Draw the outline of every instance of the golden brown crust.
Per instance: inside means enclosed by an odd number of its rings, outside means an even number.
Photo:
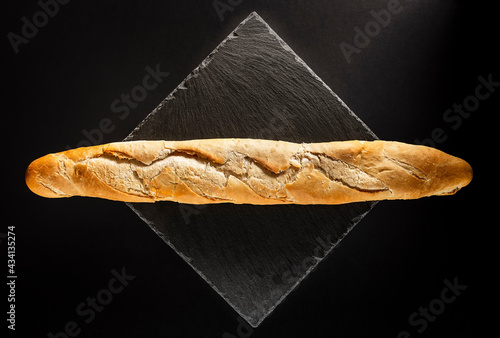
[[[42,157],[31,163],[26,172],[26,183],[34,193],[46,197],[88,196],[128,202],[152,202],[164,200],[195,204],[219,203],[274,204],[339,204],[364,201],[394,199],[413,199],[427,196],[453,194],[472,180],[472,170],[467,162],[432,148],[388,141],[354,141],[302,144],[278,141],[246,139],[209,139],[186,141],[145,141],[121,142],[75,149]]]

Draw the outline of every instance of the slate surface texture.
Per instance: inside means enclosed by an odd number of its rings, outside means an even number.
[[[220,138],[247,138],[281,140],[295,142],[320,142],[358,139],[373,140],[378,138],[369,129],[341,100],[291,49],[264,21],[255,11],[250,15],[130,134],[125,140],[178,140]],[[337,206],[283,206],[221,205],[193,206],[166,202],[153,204],[128,204],[132,209],[236,310],[241,317],[254,327],[258,326],[317,265],[376,203],[360,203]]]

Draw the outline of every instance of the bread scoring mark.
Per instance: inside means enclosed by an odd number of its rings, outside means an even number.
[[[57,172],[68,181],[71,181],[71,179],[67,172],[66,162],[68,159],[66,156],[60,153],[56,153],[58,154],[53,154],[57,157],[58,161],[59,167]]]
[[[54,193],[62,197],[68,197],[72,195],[70,195],[65,193],[49,185],[42,181],[39,181],[39,185],[40,184]]]
[[[428,180],[428,176],[420,169],[410,164],[403,161],[398,160],[388,156],[387,156],[384,151],[384,158],[394,163],[403,169],[408,173],[417,179],[426,181]]]
[[[59,172],[63,176],[77,177],[81,166],[86,167],[93,175],[97,179],[109,187],[109,188],[121,193],[125,193],[134,196],[147,198],[152,196],[149,192],[143,188],[145,182],[138,177],[132,168],[133,166],[132,162],[137,162],[136,165],[142,164],[144,166],[140,161],[127,159],[121,159],[109,153],[103,153],[95,156],[82,158],[75,161],[62,155],[65,160],[64,169],[65,173]],[[85,196],[85,189],[81,189],[78,183],[73,186],[81,192],[81,196]],[[71,166],[66,165],[67,161],[72,162]],[[68,174],[68,170],[74,171]]]
[[[439,196],[442,196],[453,195],[461,189],[461,187],[456,187],[454,188],[453,188],[449,190],[444,191],[435,195]]]
[[[68,174],[68,172],[66,164],[66,160],[69,160],[64,154],[58,153],[47,155],[50,156],[54,156],[57,160],[57,167],[52,168],[52,173],[55,175],[60,176],[65,179],[73,183],[72,179]],[[60,190],[56,188],[51,184],[44,181],[48,179],[50,182],[50,177],[45,177],[38,175],[37,183],[41,185],[55,194],[61,197],[68,197],[72,196],[72,195]]]
[[[175,174],[191,191],[199,196],[212,200],[231,201],[224,197],[223,189],[227,184],[227,178],[214,167],[210,161],[202,157],[198,157],[191,152],[185,153],[176,151],[172,154],[163,160],[156,163],[156,165],[162,168],[172,168]]]
[[[130,156],[124,152],[116,150],[109,150],[106,148],[104,148],[103,151],[103,155],[109,155],[115,157],[119,159],[134,160],[138,160]],[[143,163],[142,160],[141,163]]]
[[[97,156],[99,157],[106,156],[111,156],[120,159],[124,159],[126,160],[138,162],[143,164],[144,165],[150,165],[157,161],[164,159],[172,153],[172,150],[165,148],[156,154],[156,156],[149,161],[138,159],[132,156],[125,152],[117,150],[110,150],[106,148],[104,148],[102,154]]]
[[[302,156],[313,164],[315,169],[319,171],[329,179],[350,188],[361,192],[374,193],[378,192],[389,191],[392,193],[391,189],[381,180],[352,165],[345,162],[337,158],[335,158],[322,154],[307,152],[305,152]]]

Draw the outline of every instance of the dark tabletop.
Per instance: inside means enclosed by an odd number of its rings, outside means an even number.
[[[19,1],[4,5],[5,98],[6,138],[5,174],[9,205],[0,238],[6,254],[8,226],[15,226],[15,303],[6,298],[12,287],[4,285],[4,314],[15,304],[16,332],[5,328],[11,336],[150,337],[471,337],[489,321],[486,306],[495,296],[479,263],[490,265],[494,223],[489,206],[494,202],[485,194],[492,155],[489,139],[498,107],[500,78],[493,9],[463,1],[188,1],[104,1],[69,2]],[[124,203],[82,198],[51,200],[33,195],[24,184],[24,170],[31,161],[44,154],[81,146],[123,140],[154,109],[254,10],[380,139],[427,144],[467,160],[474,167],[474,182],[454,196],[378,203],[296,289],[256,329],[251,328],[225,300],[188,263],[173,250]],[[239,118],[258,127],[263,138],[268,138],[268,128],[285,135],[303,125],[300,143],[315,132],[294,118],[283,125],[278,107],[271,129],[253,115]],[[205,135],[250,136],[257,134],[237,135],[237,130],[186,111],[194,126],[202,118]],[[208,208],[183,210],[194,228],[210,212]],[[234,222],[256,215],[243,206],[235,206]],[[310,211],[299,212],[286,214],[294,224],[310,218]],[[174,130],[187,137],[196,136],[192,129],[176,120]],[[178,220],[186,227],[183,212],[176,210]],[[314,217],[327,212],[319,205]],[[329,128],[318,121],[318,131]],[[247,228],[249,238],[255,235]]]

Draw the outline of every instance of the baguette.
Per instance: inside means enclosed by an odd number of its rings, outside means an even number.
[[[32,162],[27,169],[25,179],[30,190],[41,196],[53,198],[76,196],[86,196],[126,202],[143,202],[172,201],[191,204],[226,203],[266,205],[271,204],[340,204],[365,201],[402,199],[413,199],[435,195],[450,195],[467,185],[472,180],[472,170],[469,163],[433,148],[389,141],[350,141],[302,144],[279,141],[248,139],[207,139],[186,141],[142,141],[120,142],[75,149],[44,156]]]

